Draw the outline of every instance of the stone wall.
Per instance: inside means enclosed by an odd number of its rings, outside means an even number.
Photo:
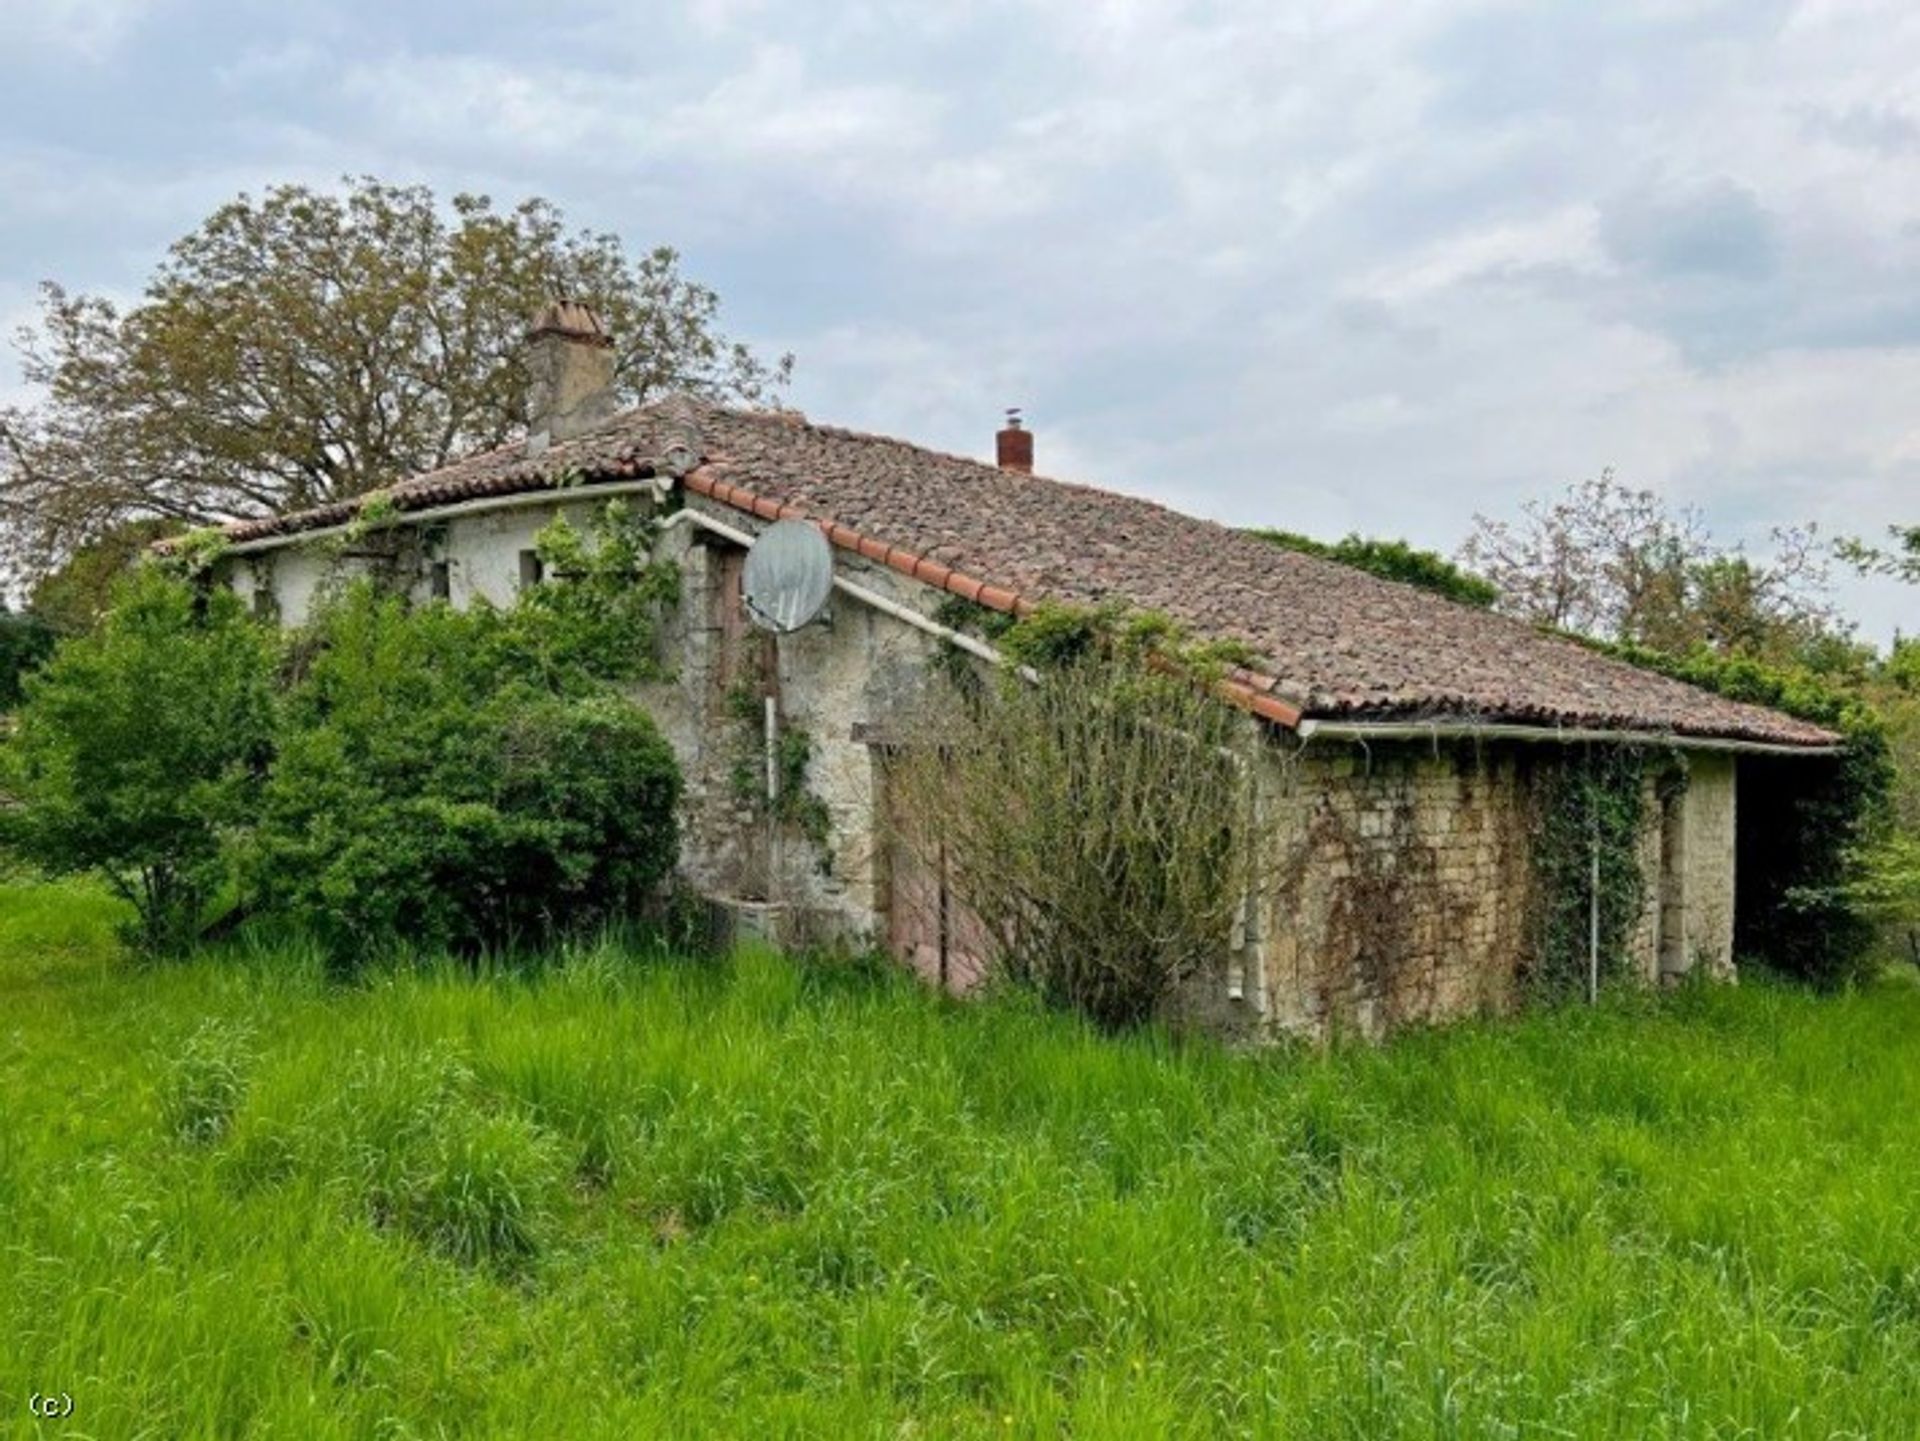
[[[1351,1032],[1375,1037],[1402,1026],[1505,1011],[1517,1001],[1531,955],[1535,889],[1531,858],[1534,781],[1563,754],[1549,745],[1453,743],[1440,746],[1403,743],[1358,747],[1272,746],[1265,770],[1269,876],[1241,955],[1204,983],[1236,993],[1232,1006],[1198,1005],[1218,1023],[1324,1039]],[[1668,862],[1668,816],[1650,778],[1638,851],[1645,881],[1643,907],[1627,938],[1630,970],[1650,982],[1662,973],[1664,901],[1677,899],[1684,969],[1703,964],[1715,976],[1732,974],[1733,861],[1733,760],[1720,754],[1689,753],[1672,804],[1684,841]]]
[[[781,909],[775,930],[783,939],[875,941],[885,936],[889,888],[879,816],[884,812],[879,757],[873,743],[929,683],[938,643],[922,632],[835,591],[822,618],[795,634],[774,639],[748,625],[740,600],[742,549],[685,523],[668,534],[666,554],[681,566],[682,603],[662,633],[673,677],[638,696],[662,724],[686,768],[687,791],[682,872],[695,888],[728,903],[773,903]],[[764,701],[771,677],[780,736],[805,736],[810,756],[803,781],[808,804],[825,809],[827,835],[817,839],[798,822],[767,824]],[[932,613],[938,593],[854,558],[836,557],[837,573],[895,602]],[[736,529],[750,529],[752,523],[726,511],[717,517]]]
[[[1347,1032],[1377,1035],[1403,1025],[1504,1008],[1510,1002],[1518,963],[1525,952],[1531,881],[1527,860],[1528,823],[1526,769],[1518,752],[1451,746],[1275,747],[1267,773],[1273,794],[1269,832],[1271,879],[1262,903],[1268,1027],[1317,1037]]]

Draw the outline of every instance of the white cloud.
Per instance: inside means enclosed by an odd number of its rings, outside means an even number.
[[[0,7],[0,57],[30,64],[38,60],[63,60],[102,61],[118,49],[144,17],[157,8],[157,0],[10,0]]]

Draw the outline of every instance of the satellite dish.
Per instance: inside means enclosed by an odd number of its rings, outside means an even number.
[[[748,551],[743,574],[744,598],[749,617],[758,627],[780,634],[795,632],[818,616],[830,594],[832,579],[831,551],[825,535],[812,521],[781,520],[760,533]]]

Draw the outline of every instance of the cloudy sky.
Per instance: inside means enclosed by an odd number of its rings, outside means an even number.
[[[1037,431],[1040,467],[1236,522],[1397,535],[1452,551],[1478,511],[1497,515],[1604,467],[1703,511],[1717,534],[1764,548],[1770,525],[1811,520],[1843,534],[1920,520],[1920,9],[1907,0],[1497,0],[1085,0],[1048,4],[696,0],[693,4],[191,3],[187,0],[0,0],[0,325],[29,319],[38,280],[131,296],[168,242],[234,191],[351,172],[558,201],[576,221],[683,250],[689,272],[720,290],[732,333],[800,358],[792,400],[811,416],[985,455],[1002,406],[1024,404]],[[1874,638],[1920,625],[1913,589],[1847,580],[1842,598]],[[0,364],[0,399],[21,394],[11,358]]]

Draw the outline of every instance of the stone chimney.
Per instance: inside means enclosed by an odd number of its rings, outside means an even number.
[[[1033,468],[1033,434],[1023,428],[1019,408],[1008,408],[1006,424],[996,435],[997,464],[1002,469],[1030,475]]]
[[[571,439],[612,416],[616,410],[613,342],[596,314],[586,305],[560,298],[547,303],[535,317],[527,337],[529,455],[542,453],[549,445]]]

